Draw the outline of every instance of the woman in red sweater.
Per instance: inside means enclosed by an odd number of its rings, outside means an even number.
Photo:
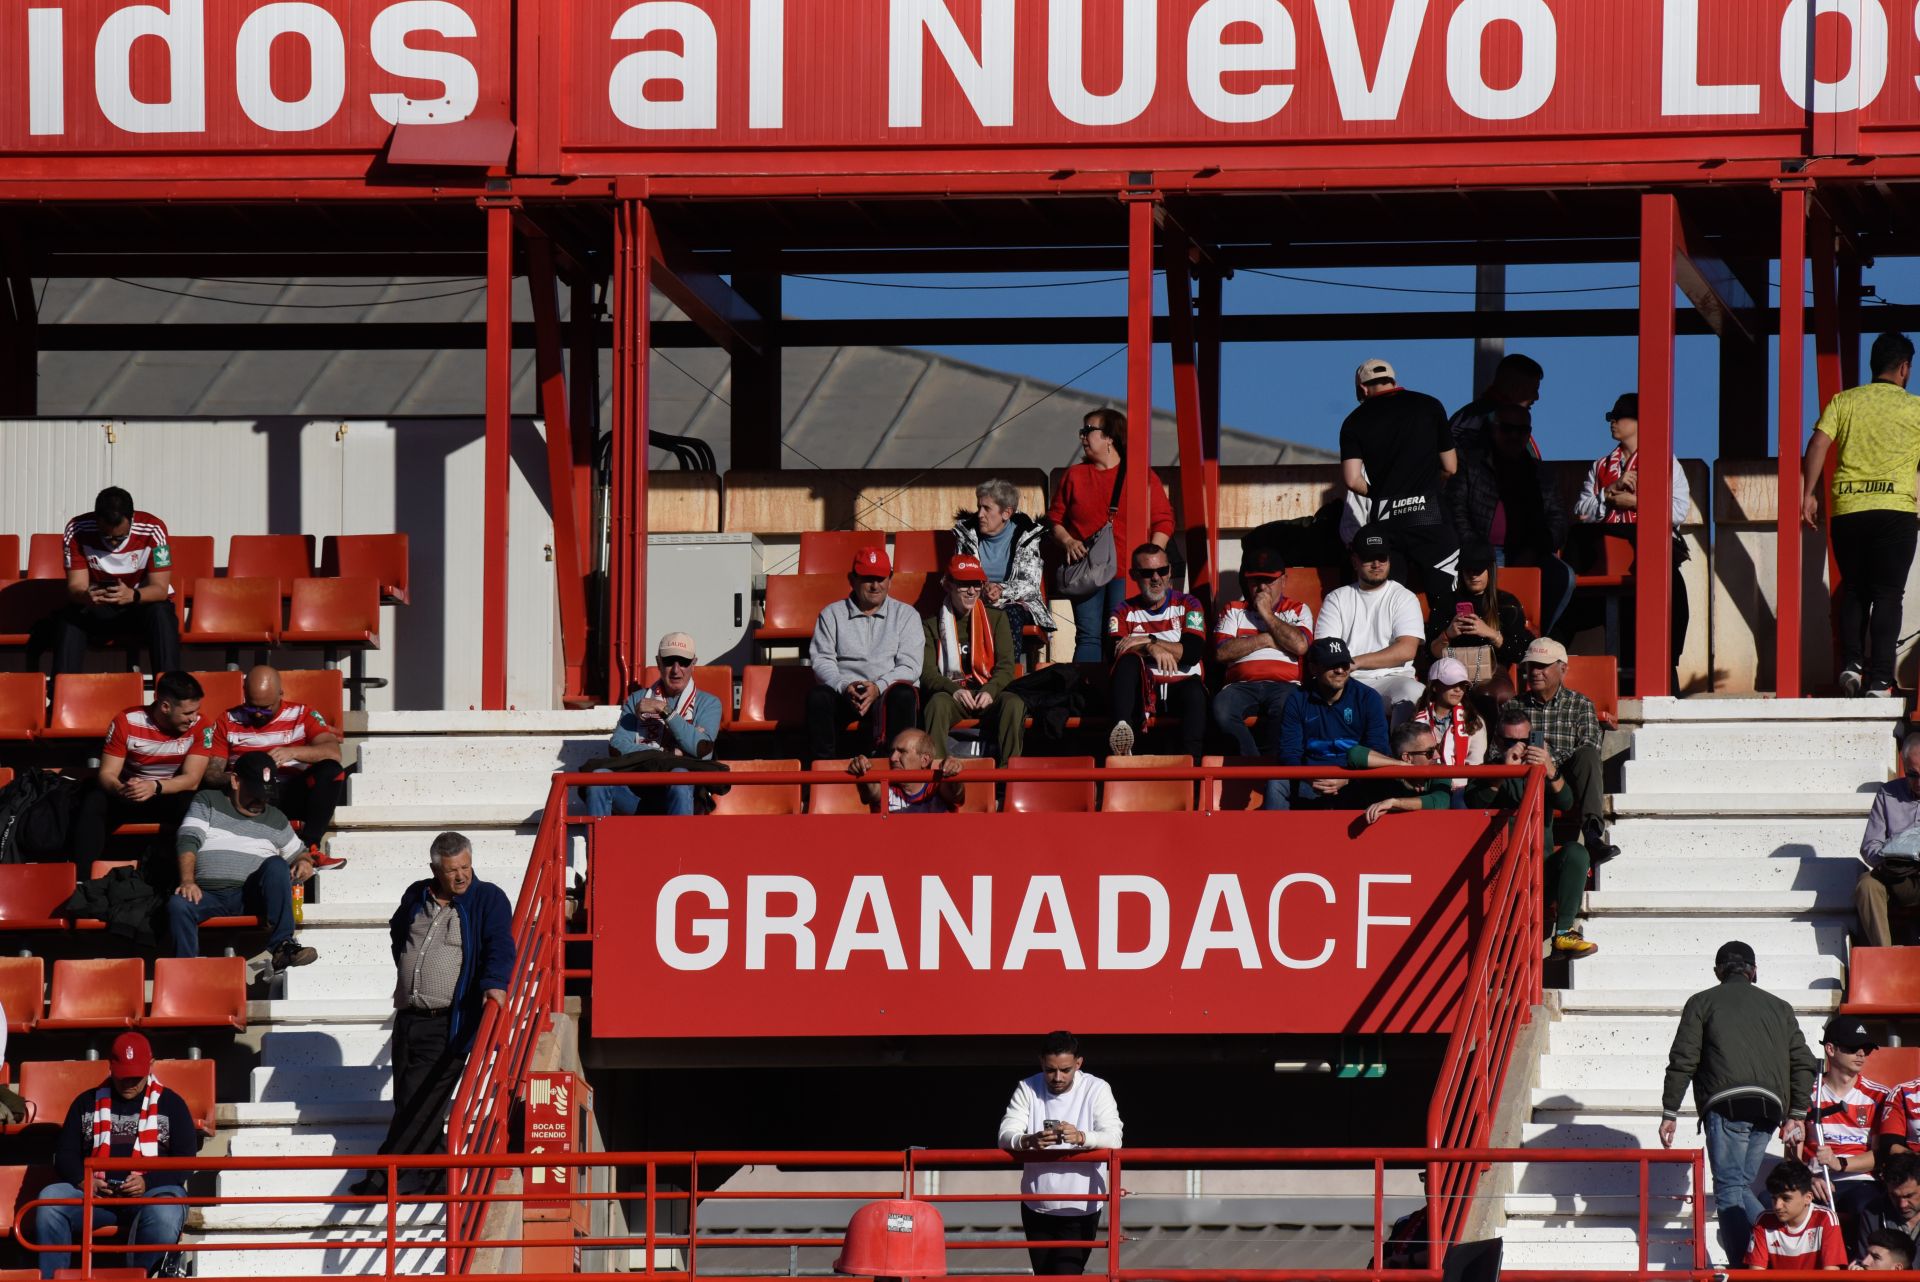
[[[1086,460],[1067,468],[1046,515],[1069,563],[1086,557],[1089,543],[1108,519],[1108,510],[1113,501],[1114,473],[1123,458],[1127,429],[1126,415],[1116,409],[1104,408],[1088,413],[1079,432]],[[1127,526],[1124,505],[1113,516],[1113,542],[1118,573],[1103,589],[1072,601],[1076,628],[1075,662],[1093,662],[1103,658],[1104,619],[1126,599],[1125,569],[1135,543]],[[1149,469],[1150,541],[1165,548],[1173,532],[1173,515],[1167,492],[1156,474]]]

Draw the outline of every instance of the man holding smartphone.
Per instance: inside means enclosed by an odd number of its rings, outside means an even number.
[[[1109,1083],[1083,1071],[1079,1040],[1062,1029],[1047,1035],[1040,1052],[1040,1072],[1017,1083],[999,1129],[998,1146],[1026,1159],[1022,1179],[1021,1225],[1028,1242],[1089,1241],[1096,1236],[1108,1188],[1105,1164],[1095,1161],[1035,1161],[1030,1155],[1042,1151],[1062,1154],[1121,1147],[1123,1126]],[[1084,1272],[1093,1247],[1028,1247],[1034,1275],[1080,1275]]]

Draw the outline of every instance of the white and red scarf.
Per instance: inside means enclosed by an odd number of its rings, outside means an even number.
[[[1606,507],[1604,523],[1625,524],[1637,523],[1637,511],[1619,508],[1607,502],[1607,492],[1624,477],[1637,474],[1638,452],[1627,453],[1624,446],[1617,446],[1597,462],[1594,474],[1595,497]]]
[[[1412,720],[1432,727],[1440,741],[1441,757],[1439,764],[1452,766],[1480,764],[1469,761],[1471,735],[1468,729],[1467,709],[1463,706],[1448,710],[1440,705],[1432,705],[1416,712]]]
[[[145,1158],[159,1157],[159,1102],[163,1086],[149,1073],[146,1091],[141,1101],[136,1139],[133,1154]],[[97,1089],[91,1118],[93,1154],[102,1156],[109,1155],[113,1136],[113,1094],[109,1086],[103,1085]]]
[[[963,668],[962,647],[958,636],[957,617],[950,604],[942,603],[939,615],[939,643],[937,656],[942,675],[967,687],[984,686],[990,681],[996,659],[991,621],[984,603],[977,598],[970,610],[970,631],[966,664]]]
[[[665,720],[679,717],[690,724],[694,722],[694,701],[697,690],[695,683],[690,679],[686,687],[677,698],[668,691],[662,682],[657,682],[646,691],[646,697],[665,700],[671,705],[663,720],[657,721],[650,718],[638,717],[635,733],[639,751],[659,750],[666,747]]]

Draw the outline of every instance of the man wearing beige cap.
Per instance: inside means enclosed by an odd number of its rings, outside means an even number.
[[[1520,663],[1520,696],[1505,705],[1503,713],[1516,709],[1528,717],[1536,742],[1528,749],[1526,764],[1555,765],[1572,790],[1582,823],[1582,839],[1595,866],[1615,857],[1617,850],[1607,842],[1603,819],[1605,798],[1600,757],[1601,732],[1592,700],[1566,687],[1567,653],[1563,645],[1549,638],[1538,638],[1529,646]]]
[[[697,657],[693,637],[683,632],[671,632],[662,636],[657,649],[658,676],[652,684],[638,688],[626,699],[609,744],[614,757],[646,752],[664,752],[694,758],[709,756],[719,731],[722,714],[719,699],[694,685],[693,668]],[[695,813],[693,784],[635,789],[624,785],[582,787],[583,812],[595,816],[648,814],[691,815]]]
[[[1443,487],[1459,466],[1446,409],[1436,398],[1401,387],[1389,362],[1370,357],[1354,373],[1359,404],[1341,425],[1340,438],[1343,479],[1351,495],[1348,511],[1356,526],[1376,525],[1388,534],[1394,554],[1394,576],[1408,588],[1427,593],[1429,610],[1452,617],[1460,544],[1443,503]]]

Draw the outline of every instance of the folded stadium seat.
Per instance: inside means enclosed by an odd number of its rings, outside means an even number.
[[[0,673],[0,741],[21,741],[37,737],[46,724],[46,679],[43,673],[37,671],[24,673]]]
[[[1092,812],[1095,808],[1095,785],[1092,781],[1048,782],[1043,779],[1045,772],[1057,769],[1090,769],[1096,764],[1091,756],[1065,757],[1020,757],[1011,758],[1007,764],[1008,771],[1032,772],[1036,779],[1011,781],[1006,785],[1002,808],[1004,813],[1075,813]]]
[[[191,601],[198,581],[216,578],[214,540],[212,536],[169,536],[171,582],[178,610],[182,601]]]
[[[372,577],[379,581],[382,602],[405,605],[409,600],[409,536],[404,533],[383,534],[325,536],[321,546],[321,575],[332,577]]]
[[[20,540],[18,534],[0,534],[0,584],[19,579],[21,573],[20,554]]]
[[[128,708],[145,704],[147,700],[141,674],[134,672],[68,673],[54,677],[52,705],[49,724],[39,737],[47,739],[66,739],[103,740],[114,717]]]
[[[816,783],[809,786],[806,813],[810,815],[833,814],[867,814],[871,811],[862,798],[856,784],[850,782],[828,784]],[[813,762],[815,772],[842,772],[848,763],[848,759],[823,759]]]
[[[1569,655],[1565,684],[1569,687],[1593,701],[1598,719],[1605,728],[1618,728],[1619,669],[1617,659],[1611,654],[1597,656]]]
[[[26,578],[38,580],[65,580],[63,533],[37,533],[30,536]]]
[[[947,565],[956,551],[957,539],[951,529],[945,530],[904,531],[895,533],[893,563],[896,573],[920,573],[938,578],[944,574]]]
[[[315,555],[315,540],[313,535],[235,535],[230,537],[227,570],[229,579],[268,578],[280,580],[280,596],[290,595],[295,580],[314,577]]]
[[[283,699],[304,704],[318,712],[336,732],[342,725],[344,705],[343,674],[333,668],[313,669],[281,669]]]
[[[247,1027],[247,959],[236,957],[159,958],[155,960],[151,1009],[139,1022],[141,1028],[212,1027],[227,1025],[242,1031]]]
[[[715,815],[797,815],[802,813],[801,785],[797,781],[791,785],[733,786],[726,794],[715,797]],[[796,759],[764,759],[760,760],[731,760],[726,763],[734,772],[799,772],[802,764]],[[724,782],[724,777],[718,777],[712,782]]]
[[[754,633],[755,641],[763,644],[775,641],[810,641],[818,616],[824,607],[847,596],[849,591],[845,570],[835,574],[799,575],[769,575],[766,580],[765,617]]]
[[[215,1133],[217,1104],[215,1062],[212,1058],[189,1059],[167,1059],[155,1058],[151,1070],[154,1077],[181,1097],[202,1135],[210,1137]]]
[[[1122,780],[1109,779],[1102,784],[1101,812],[1130,813],[1191,811],[1194,807],[1194,783],[1177,780]],[[1107,769],[1149,769],[1159,767],[1192,767],[1192,758],[1176,754],[1162,755],[1145,754],[1123,757],[1109,757],[1106,762]]]
[[[108,1079],[109,1065],[106,1059],[53,1061],[31,1060],[22,1064],[16,1089],[28,1106],[28,1115],[24,1122],[6,1125],[5,1134],[16,1134],[31,1127],[59,1127],[63,1125],[69,1108],[81,1092],[95,1089]]]
[[[42,1030],[116,1029],[130,1027],[138,1021],[145,1007],[144,963],[138,958],[111,958],[79,959],[61,958],[54,963],[50,1000],[46,1017],[39,1023]]]
[[[732,668],[722,665],[704,665],[693,668],[693,677],[696,688],[714,695],[720,702],[722,714],[721,727],[723,731],[731,727],[734,717],[734,684]],[[650,686],[659,679],[659,668],[647,667],[642,678],[643,687]]]
[[[264,650],[276,644],[280,631],[281,609],[281,589],[278,579],[259,576],[204,580],[197,587],[186,630],[180,636],[183,646],[220,646],[228,648],[228,663],[237,664],[239,648],[249,646]]]
[[[796,731],[804,728],[806,696],[815,683],[811,669],[803,665],[749,665],[742,670],[740,711],[729,728],[735,733],[769,733],[781,730]]]
[[[40,957],[0,957],[0,1006],[5,1009],[8,1032],[19,1034],[32,1031],[42,1017],[45,998],[45,976],[44,961]]]
[[[55,931],[68,929],[68,922],[61,911],[75,887],[74,867],[70,862],[0,865],[0,930],[23,931]]]
[[[27,645],[34,627],[67,604],[69,600],[64,580],[41,580],[27,579],[0,585],[0,646],[19,647]]]
[[[1633,537],[1601,536],[1597,540],[1601,552],[1598,564],[1576,565],[1576,593],[1597,593],[1602,596],[1604,615],[1604,643],[1609,654],[1619,654],[1622,645],[1621,622],[1623,601],[1633,590],[1633,573],[1637,551]]]
[[[14,1233],[16,1208],[22,1200],[21,1196],[29,1169],[23,1165],[0,1166],[0,1239],[11,1238]],[[38,1278],[38,1270],[0,1270],[0,1280],[13,1276]]]
[[[1252,779],[1216,779],[1201,783],[1200,787],[1210,793],[1212,809],[1218,811],[1248,811],[1261,809],[1264,798],[1264,781]],[[1202,766],[1255,766],[1272,764],[1271,758],[1207,755],[1201,759]],[[1121,759],[1110,759],[1109,765],[1118,764]]]
[[[1898,1047],[1882,1047],[1872,1052],[1863,1069],[1861,1076],[1884,1085],[1902,1084],[1920,1078],[1920,1047],[1902,1046]]]
[[[797,572],[801,574],[832,574],[844,580],[850,569],[854,555],[861,547],[878,547],[884,550],[886,543],[886,532],[875,530],[854,530],[850,531],[808,531],[801,534]]]
[[[364,577],[306,578],[293,582],[288,625],[280,633],[284,645],[320,646],[328,650],[379,648],[379,581]]]
[[[1848,954],[1848,987],[1841,1013],[1878,1016],[1911,1014],[1920,1015],[1920,954],[1919,948],[1855,946]]]
[[[1542,571],[1536,567],[1507,566],[1498,569],[1498,585],[1501,590],[1514,596],[1520,603],[1530,628],[1538,635],[1544,627],[1542,597]],[[1465,599],[1465,589],[1461,588],[1461,599]]]
[[[194,671],[190,673],[202,686],[204,693],[201,712],[204,717],[213,718],[243,702],[246,673],[239,670],[222,670]]]

